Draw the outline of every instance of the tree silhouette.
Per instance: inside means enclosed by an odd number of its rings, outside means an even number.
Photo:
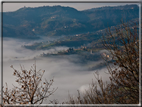
[[[109,64],[108,67],[108,71],[111,76],[110,78],[111,82],[111,83],[108,87],[108,89],[110,89],[116,94],[112,95],[118,99],[118,98],[120,99],[116,102],[123,103],[139,103],[139,45],[138,27],[136,24],[132,27],[128,26],[128,24],[123,23],[119,29],[117,28],[115,34],[112,34],[109,28],[108,32],[106,34],[110,35],[110,39],[106,41],[106,39],[104,39],[104,44],[106,49],[110,52],[112,57],[115,61],[113,64],[113,66],[112,68]],[[112,69],[113,68],[115,69]]]
[[[70,97],[69,101],[68,101],[64,103],[75,104],[139,104],[139,43],[138,28],[137,24],[134,24],[134,26],[131,26],[123,22],[119,28],[115,28],[115,32],[114,30],[113,32],[108,28],[104,37],[102,41],[105,48],[106,49],[108,50],[110,54],[108,55],[106,54],[103,58],[106,62],[109,75],[110,82],[108,83],[103,81],[102,79],[96,71],[94,75],[97,81],[98,82],[92,82],[92,83],[89,90],[86,90],[86,93],[81,96],[79,91],[78,97],[75,99],[71,97]],[[111,57],[112,61],[111,64],[109,59],[109,57],[110,59]]]
[[[45,72],[45,70],[42,71],[40,70],[37,71],[36,69],[36,65],[34,64],[31,68],[30,70],[26,70],[21,67],[21,71],[17,71],[11,64],[11,67],[14,71],[13,75],[17,78],[16,81],[18,84],[18,86],[13,86],[13,89],[8,89],[7,83],[5,88],[3,88],[3,103],[6,104],[42,104],[43,100],[47,98],[54,93],[57,89],[58,88],[54,89],[54,87],[52,90],[50,89],[54,81],[52,79],[48,82],[45,78],[44,83],[42,79],[42,78]]]

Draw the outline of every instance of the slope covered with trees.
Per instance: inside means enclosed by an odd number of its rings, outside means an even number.
[[[27,38],[37,38],[37,36],[52,36],[71,35],[90,32],[100,30],[108,27],[109,26],[114,26],[120,24],[120,19],[123,19],[128,21],[139,17],[138,15],[139,11],[139,7],[136,5],[124,5],[126,6],[106,7],[97,8],[81,11],[79,11],[75,9],[70,7],[54,6],[53,7],[47,6],[33,8],[25,7],[13,12],[4,12],[3,15],[3,36],[6,37]]]

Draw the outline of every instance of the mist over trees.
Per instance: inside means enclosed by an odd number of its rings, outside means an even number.
[[[68,101],[63,102],[61,103],[70,104],[138,104],[139,102],[139,44],[138,31],[137,26],[131,27],[130,27],[126,24],[123,23],[121,27],[114,32],[112,33],[109,28],[106,33],[107,36],[104,37],[103,42],[104,47],[110,52],[110,55],[103,56],[103,57],[106,62],[109,75],[110,82],[108,83],[102,80],[101,76],[96,72],[94,73],[95,79],[96,77],[97,82],[92,82],[89,90],[86,90],[85,94],[81,95],[79,91],[78,92],[78,97],[75,99],[70,96]],[[4,104],[35,104],[37,103],[42,104],[43,100],[53,94],[56,90],[56,89],[49,91],[51,86],[53,82],[51,79],[49,83],[46,79],[42,84],[41,80],[44,73],[44,70],[41,74],[41,70],[37,71],[36,69],[36,65],[34,65],[32,69],[28,70],[26,70],[21,67],[21,72],[18,71],[11,66],[14,70],[14,74],[13,75],[17,77],[16,81],[19,85],[19,87],[14,86],[14,88],[10,90],[9,90],[7,86],[4,88],[3,93],[3,98]],[[58,100],[53,100],[55,101],[51,101],[52,104],[59,104]],[[113,62],[112,63],[108,63],[108,58],[112,58]]]
[[[45,64],[47,70],[52,71],[45,76],[45,70],[41,70],[43,66],[38,71],[36,63],[28,70],[22,66],[20,71],[16,70],[13,63],[10,65],[13,71],[13,75],[16,79],[15,83],[12,88],[9,88],[8,83],[5,84],[3,88],[3,104],[15,105],[26,104],[24,105],[33,104],[41,104],[50,102],[50,104],[139,104],[140,81],[139,78],[139,63],[141,59],[139,59],[139,42],[141,42],[139,39],[139,31],[138,24],[131,22],[134,19],[136,23],[138,20],[138,5],[128,5],[124,6],[110,7],[105,7],[80,11],[70,7],[54,6],[52,7],[46,6],[35,8],[22,8],[12,13],[10,12],[4,14],[5,19],[4,20],[4,35],[7,35],[7,37],[27,39],[38,39],[37,34],[55,36],[59,36],[65,34],[77,34],[68,38],[67,36],[51,42],[49,41],[32,44],[23,46],[20,50],[17,49],[19,52],[18,55],[8,56],[12,58],[11,59],[6,56],[7,60],[5,61],[13,60],[17,60],[17,61],[25,59],[26,54],[29,62],[29,59],[35,57],[40,54],[41,55],[37,57],[42,61],[47,60],[49,61],[40,64]],[[90,64],[88,68],[86,67],[86,71],[90,69],[94,72],[94,79],[96,80],[89,84],[89,88],[82,93],[81,90],[77,90],[78,94],[74,98],[71,93],[66,101],[59,102],[57,98],[53,100],[49,99],[53,94],[56,94],[57,88],[52,88],[55,79],[48,79],[48,75],[58,75],[58,83],[65,84],[67,80],[70,81],[72,77],[78,74],[81,77],[76,76],[77,80],[82,80],[86,81],[90,76],[88,72],[86,72],[82,75],[75,71],[83,71],[85,67],[83,66],[87,66]],[[107,70],[103,71],[109,76],[109,81],[103,81],[102,77],[99,73],[100,68],[103,68],[106,63]],[[121,13],[125,13],[125,19],[129,23],[123,23],[123,21],[120,25],[120,20],[124,14]],[[103,59],[103,64],[94,63],[92,64],[87,62],[95,61],[100,63]],[[64,73],[70,75],[60,81],[59,79],[63,78]],[[101,33],[104,32],[104,28],[107,28],[104,35],[102,37]],[[70,60],[64,60],[62,56],[68,57]],[[49,10],[45,15],[42,9]],[[67,46],[58,49],[54,46],[61,46]],[[28,49],[32,52],[29,56],[28,55]],[[48,49],[53,49],[52,47],[56,48],[53,51]],[[61,57],[57,60],[55,56]],[[11,20],[18,21],[15,23],[11,21]],[[39,49],[40,51],[39,53],[35,54]],[[24,53],[25,51],[24,57],[20,54]],[[69,83],[66,85],[74,86]],[[111,24],[109,29],[108,24],[107,23]],[[103,53],[99,52],[105,49]],[[34,15],[35,19],[30,16]],[[43,77],[47,78],[44,81]],[[51,72],[55,70],[58,72]],[[74,58],[73,55],[77,55]],[[56,67],[55,64],[59,64]],[[63,66],[66,69],[62,69]],[[77,82],[75,79],[73,82]],[[36,16],[37,12],[39,14]],[[79,68],[75,69],[77,68],[79,64]],[[97,69],[99,71],[94,71]],[[65,93],[64,91],[60,93]],[[74,73],[75,75],[70,74]],[[26,51],[22,50],[26,49]],[[33,49],[35,51],[31,51]],[[52,59],[48,59],[49,57]],[[73,61],[70,63],[69,61]],[[47,67],[51,66],[51,68]]]

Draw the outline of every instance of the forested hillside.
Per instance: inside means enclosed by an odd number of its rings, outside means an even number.
[[[6,37],[26,38],[30,39],[30,38],[34,39],[33,38],[37,39],[37,36],[59,36],[66,35],[64,36],[71,35],[85,33],[100,30],[108,27],[117,25],[121,23],[120,19],[122,19],[125,21],[129,21],[133,19],[138,18],[139,7],[136,5],[124,5],[126,6],[107,7],[95,8],[82,11],[79,11],[75,9],[70,7],[54,6],[46,6],[33,8],[27,7],[20,8],[19,10],[12,12],[4,12],[3,15],[3,36]]]

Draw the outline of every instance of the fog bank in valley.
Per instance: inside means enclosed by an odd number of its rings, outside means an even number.
[[[26,49],[20,46],[30,43],[34,42],[32,41],[28,41],[8,38],[4,38],[3,41],[3,68],[4,78],[3,83],[7,82],[10,89],[11,87],[12,89],[12,84],[15,85],[17,85],[15,81],[16,78],[13,75],[13,69],[10,68],[11,65],[13,65],[15,69],[20,70],[20,65],[24,66],[26,68],[25,69],[29,70],[30,68],[35,62],[36,60],[37,70],[41,69],[46,71],[44,77],[42,78],[46,78],[48,80],[54,78],[54,82],[52,87],[50,88],[56,88],[58,87],[57,91],[51,96],[47,99],[47,102],[50,98],[50,100],[56,99],[60,101],[60,102],[64,101],[68,99],[68,95],[69,93],[72,97],[73,96],[77,95],[77,90],[80,90],[82,93],[86,90],[84,89],[88,89],[88,85],[92,82],[92,78],[95,82],[94,73],[95,72],[94,70],[90,71],[92,70],[89,71],[86,66],[84,66],[81,64],[74,63],[73,61],[78,60],[80,60],[78,56],[79,55],[70,55],[58,56],[42,57],[38,56],[43,53],[48,53],[56,51],[68,49],[68,47],[54,47],[53,49],[45,50],[32,50]],[[102,76],[103,80],[108,80],[108,75],[105,73],[103,72],[107,70],[106,68],[103,68],[98,70],[99,74]],[[95,63],[97,64],[101,62],[87,62],[88,64],[91,63]],[[47,103],[46,101],[43,103]]]

